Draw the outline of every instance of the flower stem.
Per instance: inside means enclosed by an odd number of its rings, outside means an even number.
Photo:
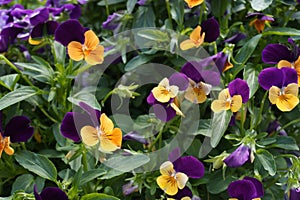
[[[166,7],[168,14],[169,21],[172,29],[173,29],[172,23],[172,19],[171,14],[170,4],[169,0],[165,0],[166,4]]]
[[[103,107],[105,103],[110,96],[115,93],[115,90],[114,89],[110,91],[104,98],[101,102],[101,106]]]
[[[46,112],[42,106],[38,106],[39,108],[45,116],[49,118],[52,122],[57,123],[58,123],[58,121],[52,117]]]
[[[262,119],[262,116],[264,104],[268,93],[268,91],[266,91],[261,102],[260,106],[260,110],[257,122],[256,123],[255,127],[257,127],[260,123]]]
[[[109,9],[108,0],[105,0],[106,14],[108,18],[109,15]]]
[[[161,148],[161,144],[162,140],[161,142],[162,136],[162,135],[164,128],[162,127],[159,132],[157,136],[151,145],[150,145],[149,149],[150,151],[159,140],[159,145]]]

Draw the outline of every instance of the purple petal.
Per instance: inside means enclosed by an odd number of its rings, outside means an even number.
[[[11,15],[19,19],[21,19],[26,15],[33,13],[33,11],[31,10],[25,10],[27,9],[16,7],[18,8],[13,9],[10,13]]]
[[[229,91],[231,97],[235,95],[241,95],[242,97],[242,102],[245,103],[249,100],[249,96],[250,90],[248,85],[247,82],[239,78],[237,78],[229,83],[228,87]]]
[[[257,19],[269,21],[274,21],[274,18],[270,16],[264,15],[266,16],[263,16],[260,18]]]
[[[268,90],[273,86],[278,86],[276,87],[282,88],[283,83],[284,79],[284,74],[283,76],[282,70],[281,70],[277,68],[271,67],[272,68],[267,68],[262,70],[259,75],[258,77],[258,81],[260,85],[263,89]]]
[[[48,7],[48,6],[55,7],[59,7],[60,6],[59,1],[61,0],[47,0],[46,4],[44,5]]]
[[[8,4],[13,0],[0,0],[0,5]]]
[[[250,151],[251,151],[249,147],[245,145],[242,144],[233,152],[225,159],[224,158],[224,163],[229,167],[239,167],[243,165],[249,160],[250,156]]]
[[[70,13],[70,18],[73,19],[78,19],[81,15],[81,8],[79,4],[75,4],[75,5],[71,12]]]
[[[184,189],[179,189],[176,195],[172,196],[168,196],[171,198],[176,200],[180,200],[185,197],[189,197],[192,198],[193,196],[192,191],[187,187],[182,188]]]
[[[257,193],[255,185],[250,181],[248,180],[236,180],[238,181],[234,181],[228,185],[228,193],[231,198],[236,198],[240,200],[251,200],[257,197]]]
[[[296,61],[298,59],[300,50],[298,46],[296,44],[292,38],[288,38],[288,42],[290,43],[292,47],[292,52],[291,50],[292,54],[292,56],[291,54],[293,61]]]
[[[292,188],[290,191],[290,200],[299,200],[300,198],[300,188]]]
[[[202,22],[201,26],[202,30],[201,32],[205,32],[205,36],[204,41],[209,43],[214,41],[219,37],[220,33],[219,23],[213,17],[209,19],[203,22]]]
[[[270,44],[266,46],[262,52],[262,60],[264,63],[271,64],[276,64],[281,60],[286,60],[290,62],[294,62],[295,61],[293,57],[292,53],[286,46],[279,44]]]
[[[217,55],[212,56],[212,58],[220,73],[222,73],[226,62],[228,59],[228,55],[223,52],[220,52],[216,54]]]
[[[77,2],[81,4],[85,4],[89,1],[87,0],[76,0],[79,1]]]
[[[66,46],[72,41],[76,41],[82,43],[84,43],[84,29],[78,20],[70,19],[72,20],[68,20],[59,25],[55,32],[55,40]]]
[[[122,189],[123,195],[127,196],[128,195],[129,195],[134,192],[138,190],[138,185],[133,185],[133,181],[130,181],[130,182],[122,186]]]
[[[79,102],[79,106],[85,111],[87,112],[90,117],[90,118],[93,123],[95,127],[100,125],[98,124],[101,122],[99,122],[101,114],[101,111],[98,110],[93,108],[87,104],[83,102]]]
[[[282,72],[284,77],[283,82],[283,86],[287,86],[289,84],[294,83],[298,83],[298,78],[297,71],[294,69],[286,67],[284,67],[280,69]]]
[[[147,145],[149,144],[148,140],[142,135],[138,132],[136,131],[132,131],[123,136],[123,140],[133,140],[141,143]]]
[[[182,73],[178,72],[170,76],[169,80],[169,84],[171,85],[175,85],[178,86],[180,91],[186,90],[188,88],[189,82],[189,81],[186,75]]]
[[[46,35],[54,35],[55,31],[59,24],[57,23],[59,22],[53,21],[49,21],[45,23],[40,23],[33,28],[31,34],[30,34],[32,38],[38,38],[42,37]]]
[[[137,3],[138,5],[143,6],[146,4],[147,0],[139,0]]]
[[[75,114],[72,112],[68,112],[64,117],[64,118],[62,121],[62,123],[60,129],[61,132],[64,137],[73,140],[74,142],[78,142],[82,140],[81,139],[77,130],[81,130],[76,128],[78,128],[78,125],[75,124]],[[79,118],[80,113],[76,113],[76,119]],[[80,126],[82,127],[85,125],[83,124]],[[79,120],[78,120],[79,122],[81,121]]]
[[[5,127],[4,136],[10,136],[10,139],[12,143],[21,142],[25,142],[30,138],[31,138],[34,132],[34,128],[30,126],[30,119],[25,116],[16,116],[11,119]]]
[[[235,44],[244,39],[247,37],[246,34],[242,33],[238,33],[229,38],[224,41],[226,43],[230,43]]]
[[[264,190],[263,186],[261,182],[255,178],[249,177],[244,177],[245,178],[242,180],[247,180],[252,182],[255,187],[256,191],[256,195],[255,198],[260,198],[264,196]]]
[[[42,198],[38,193],[37,187],[38,186],[34,185],[34,192],[33,190],[35,198],[37,200],[44,200]]]
[[[2,29],[0,36],[0,52],[4,52],[7,51],[8,46],[12,44],[16,38],[19,33],[23,30],[22,28],[10,27]]]
[[[204,171],[205,169],[203,164],[196,158],[192,156],[184,156],[186,157],[182,157],[173,162],[175,171],[177,172],[181,172],[187,175],[188,177],[193,178],[200,178],[204,175]]]
[[[116,29],[121,25],[120,22],[122,15],[118,14],[119,13],[114,13],[111,15],[109,15],[106,21],[102,23],[102,28],[108,30],[114,30]]]
[[[184,65],[181,69],[181,73],[184,73],[187,77],[191,79],[197,83],[201,82],[199,81],[204,81],[203,77],[201,75],[202,70],[202,66],[198,63],[200,62],[193,61],[191,61],[184,64]]]
[[[220,84],[220,77],[221,79],[219,72],[217,72],[209,70],[204,70],[201,72],[201,76],[204,78],[204,82],[213,86],[216,86]]]
[[[276,131],[280,130],[279,133],[279,135],[286,136],[287,136],[287,134],[285,130],[280,128],[282,127],[281,126],[277,120],[274,121],[270,123],[269,124],[266,131],[267,133],[271,134]]]
[[[43,9],[38,9],[33,13],[29,15],[30,18],[30,22],[32,26],[34,26],[40,23],[47,21],[49,17],[49,13],[48,8],[41,8]]]
[[[153,104],[157,103],[157,102],[152,92],[151,91],[147,98],[147,102],[149,105],[153,105]]]
[[[53,187],[48,187],[46,188],[42,191],[40,195],[42,198],[42,200],[68,200],[68,197],[65,192],[60,189],[61,188]]]
[[[179,147],[178,147],[176,148],[175,148],[169,153],[168,160],[172,162],[174,162],[176,160],[182,155]]]
[[[154,104],[153,107],[154,112],[157,118],[159,118],[161,121],[166,122],[170,121],[172,119],[176,116],[176,111],[167,103],[163,104]]]

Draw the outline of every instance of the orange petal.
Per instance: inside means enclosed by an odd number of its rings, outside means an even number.
[[[184,1],[188,4],[189,8],[192,8],[199,5],[203,3],[204,0],[186,0]]]
[[[13,155],[14,153],[14,149],[12,147],[8,146],[6,146],[5,150],[4,148],[5,153],[9,155]]]
[[[99,141],[98,137],[98,133],[97,129],[91,126],[85,126],[81,129],[80,133],[82,138],[83,143],[89,146],[93,146],[97,144]]]
[[[76,60],[74,61],[79,61],[83,59],[84,57],[84,53],[82,48],[82,44],[78,42],[74,41],[73,41],[69,43],[67,47],[68,47],[68,53],[71,59]]]
[[[100,136],[100,140],[99,151],[106,153],[110,153],[120,148],[118,147],[120,146],[118,146],[111,141],[105,134],[101,134]]]
[[[101,113],[100,120],[100,128],[103,133],[108,134],[112,132],[114,128],[114,125],[111,119],[108,118],[104,112],[102,115]]]
[[[107,138],[114,144],[118,147],[121,147],[122,143],[122,132],[120,128],[114,128],[112,132],[110,134],[106,134]]]
[[[84,33],[85,38],[85,42],[84,43],[85,47],[89,50],[94,50],[97,46],[99,43],[99,39],[95,33],[91,30],[89,30]]]
[[[234,95],[231,100],[231,110],[232,112],[236,112],[241,108],[242,104],[242,99],[241,95]]]
[[[198,25],[192,32],[190,35],[190,40],[194,41],[198,41],[200,38],[201,30],[201,26]]]
[[[98,45],[94,50],[90,51],[88,55],[85,58],[85,60],[88,64],[93,65],[99,64],[103,63],[104,57],[104,47],[102,45]]]
[[[196,46],[194,42],[192,40],[188,39],[180,43],[180,49],[183,50],[187,50],[192,48]]]

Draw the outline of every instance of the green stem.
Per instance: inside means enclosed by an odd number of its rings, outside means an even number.
[[[88,171],[88,165],[86,153],[86,149],[84,144],[83,143],[81,144],[82,150],[82,163],[84,172]]]
[[[278,132],[288,127],[289,126],[300,122],[300,119],[296,119],[292,121],[283,126],[278,130],[276,131]]]
[[[105,0],[106,14],[108,18],[109,15],[109,11],[108,0]]]
[[[58,121],[52,117],[46,112],[42,106],[38,106],[39,108],[45,116],[51,120],[52,122],[57,123],[58,123]]]
[[[110,96],[115,93],[115,90],[114,89],[110,91],[104,98],[101,102],[101,106],[103,107],[105,103]]]
[[[245,108],[244,104],[242,104],[241,115],[240,132],[241,130],[242,135],[244,135],[244,124],[245,120],[244,116],[245,112],[244,114]]]
[[[77,75],[87,70],[93,66],[94,65],[87,64],[85,65],[84,66],[79,68],[74,74]]]
[[[256,128],[260,123],[260,122],[262,119],[262,114],[264,105],[268,92],[267,90],[264,95],[260,105],[260,109],[259,116],[257,117],[259,117],[255,126]]]
[[[151,145],[150,145],[149,149],[150,151],[159,140],[161,143],[162,134],[164,129],[162,128],[164,127],[162,127],[159,132],[157,136]],[[159,144],[160,146],[162,145],[160,144]]]
[[[206,9],[206,5],[205,2],[203,2],[200,7],[199,20],[199,24],[203,23],[202,22],[202,17]]]
[[[171,29],[173,29],[172,22],[171,11],[170,4],[169,0],[165,0],[166,4],[166,7],[168,15],[169,21],[170,21]]]
[[[216,42],[214,40],[213,44],[214,48],[214,54],[217,54],[218,53],[217,46]]]

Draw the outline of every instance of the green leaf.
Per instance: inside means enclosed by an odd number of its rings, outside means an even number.
[[[271,5],[273,0],[252,0],[250,1],[251,5],[252,8],[257,11],[261,11],[267,8]]]
[[[276,35],[293,36],[300,36],[300,30],[294,28],[282,27],[283,28],[279,27],[275,27],[277,28],[271,28],[267,30],[265,30],[262,34],[263,36],[268,35]]]
[[[54,52],[55,60],[56,64],[61,64],[63,67],[65,64],[66,53],[66,49],[63,45],[56,41],[54,41]]]
[[[254,66],[249,64],[244,69],[243,76],[249,86],[250,90],[249,99],[253,96],[259,87],[258,79],[258,75],[262,68],[261,65]]]
[[[80,185],[82,185],[97,178],[102,175],[107,173],[107,171],[103,169],[97,168],[99,169],[92,169],[84,173],[83,173],[82,177],[80,181]]]
[[[262,149],[258,149],[255,155],[262,165],[265,170],[272,176],[274,176],[276,173],[276,165],[274,157],[269,151]]]
[[[234,78],[241,70],[242,70],[245,64],[251,56],[255,49],[262,35],[260,33],[252,38],[247,42],[244,45],[238,52],[235,57],[235,59],[239,64],[236,65],[233,69]]]
[[[138,31],[137,35],[144,38],[155,41],[160,42],[169,42],[170,39],[167,33],[159,30],[151,29],[144,29],[146,30],[142,30]]]
[[[19,190],[23,190],[27,192],[32,192],[34,183],[34,179],[33,175],[29,174],[22,174],[21,176],[17,177],[12,186],[11,194],[12,194],[16,191]]]
[[[231,177],[227,177],[223,178],[222,174],[222,170],[218,170],[218,172],[217,172],[213,175],[210,178],[207,185],[207,190],[211,193],[213,194],[217,194],[223,191],[225,191],[230,183],[235,180],[235,179]]]
[[[227,8],[227,6],[232,2],[229,0],[225,1],[215,0],[211,0],[211,4],[212,8],[215,8],[213,9],[212,10],[213,16],[218,17],[224,17],[224,14]]]
[[[57,175],[57,171],[53,163],[46,157],[26,150],[22,150],[22,151],[16,153],[15,156],[16,161],[22,166],[26,169],[38,175],[43,178],[56,182]]]
[[[222,137],[226,130],[230,121],[232,114],[233,113],[229,110],[230,111],[223,111],[218,113],[214,113],[212,120],[210,131],[211,133],[211,145],[213,148],[217,146]]]
[[[210,133],[211,134],[210,128],[211,126],[211,119],[200,119],[199,122],[198,132],[197,130],[193,135],[203,135],[209,137],[211,137]]]
[[[139,67],[139,66],[144,64],[150,61],[152,58],[151,56],[147,56],[142,54],[140,55],[139,55],[133,58],[126,64],[124,68],[126,72],[127,71],[130,71]]]
[[[153,27],[155,27],[155,21],[156,17],[152,8],[153,7],[147,6],[140,6],[135,14],[133,24],[133,28]]]
[[[14,104],[24,100],[37,94],[38,92],[34,89],[32,87],[26,86],[17,89],[13,91],[8,93],[0,99],[0,110],[2,110]]]
[[[93,193],[85,195],[80,199],[83,200],[120,200],[120,199],[113,196],[107,195],[108,194],[98,193]]]
[[[170,3],[171,7],[171,13],[172,19],[174,19],[177,23],[179,26],[180,27],[184,26],[183,25],[184,19],[184,2],[182,1],[173,1]]]
[[[130,15],[131,14],[137,2],[137,0],[128,0],[127,3],[127,11]]]
[[[121,3],[127,1],[125,0],[103,0],[97,3],[99,4],[96,5],[102,6],[106,6],[106,1],[107,3],[107,5],[111,5]]]
[[[101,110],[101,107],[96,98],[92,91],[82,90],[72,96],[67,98],[70,102],[78,106],[80,102],[83,102],[87,104],[93,108],[96,109]],[[85,89],[87,89],[86,87]]]
[[[299,148],[296,141],[293,137],[287,136],[278,136],[276,139],[275,145],[274,143],[272,146],[272,147],[283,148],[281,149],[290,150],[294,150],[299,151]]]
[[[10,75],[1,76],[0,79],[0,85],[4,86],[5,87],[10,90],[13,90],[16,84],[20,77],[20,75],[18,74],[8,74]]]

